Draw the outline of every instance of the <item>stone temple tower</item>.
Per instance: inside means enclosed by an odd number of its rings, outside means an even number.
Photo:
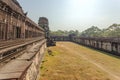
[[[49,32],[49,22],[47,18],[45,17],[40,17],[38,23],[38,25],[44,29],[45,31],[45,37],[48,38],[50,37]]]

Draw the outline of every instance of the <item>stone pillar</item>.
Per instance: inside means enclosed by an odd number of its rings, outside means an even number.
[[[111,42],[111,50],[113,53],[113,42]]]

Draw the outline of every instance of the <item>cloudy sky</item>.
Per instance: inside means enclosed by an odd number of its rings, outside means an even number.
[[[106,28],[112,24],[115,23],[120,23],[120,0],[18,0],[23,8],[24,12],[28,12],[28,16],[34,21],[37,23],[38,22],[38,18],[42,16],[47,17],[49,19],[50,29],[53,30],[77,30],[82,31],[92,26],[92,25],[97,26],[102,29],[102,28]]]

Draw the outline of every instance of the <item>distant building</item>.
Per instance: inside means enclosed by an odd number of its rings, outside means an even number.
[[[45,31],[46,38],[50,37],[49,36],[49,22],[47,18],[45,17],[40,17],[38,23],[38,25],[44,29]]]

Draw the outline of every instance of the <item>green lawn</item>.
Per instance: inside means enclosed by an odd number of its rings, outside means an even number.
[[[51,53],[53,54],[49,55],[47,51],[46,52],[44,60],[43,59],[41,67],[40,69],[41,73],[40,77],[41,76],[40,80],[120,80],[120,59],[109,55],[106,55],[105,53],[94,50],[83,46],[81,46],[77,44],[69,42],[57,42],[57,46],[53,47],[51,47],[48,49],[52,51]]]

